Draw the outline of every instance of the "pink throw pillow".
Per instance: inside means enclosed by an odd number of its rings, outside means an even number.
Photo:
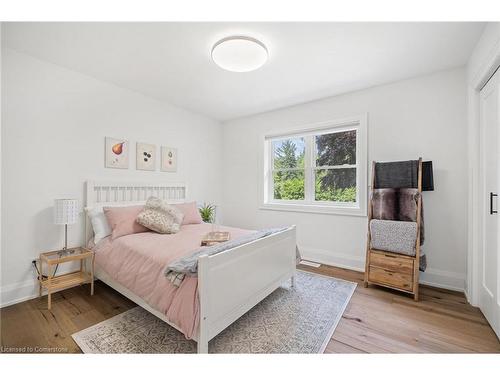
[[[203,222],[201,216],[197,207],[196,202],[189,202],[187,203],[176,204],[172,205],[174,206],[181,211],[184,215],[181,225],[192,224],[200,224]]]
[[[149,229],[136,222],[136,219],[139,213],[143,211],[144,206],[126,206],[124,207],[103,207],[103,211],[112,230],[111,237],[113,240],[119,237],[131,234],[149,231]]]

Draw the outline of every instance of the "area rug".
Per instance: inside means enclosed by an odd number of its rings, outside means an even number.
[[[289,283],[284,284],[209,342],[209,353],[319,353],[323,352],[335,329],[356,287],[355,283],[298,270],[295,288],[291,288]],[[152,314],[138,306],[116,316],[71,335],[84,353],[196,353],[196,343]]]

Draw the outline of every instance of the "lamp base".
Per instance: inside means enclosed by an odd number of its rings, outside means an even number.
[[[63,250],[67,250],[67,224],[65,224],[65,243],[63,249]]]

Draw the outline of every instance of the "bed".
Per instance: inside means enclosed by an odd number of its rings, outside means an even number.
[[[122,278],[120,282],[116,272],[106,266],[106,262],[97,260],[95,267],[96,278],[100,280],[197,342],[198,353],[208,353],[208,342],[289,279],[293,286],[296,267],[296,229],[293,225],[287,229],[213,255],[202,255],[198,260],[198,271],[197,280],[187,282],[195,284],[198,300],[192,315],[196,321],[188,329],[163,311],[162,305],[152,293],[139,292]],[[173,203],[183,203],[187,198],[187,189],[184,183],[135,183],[86,181],[86,206],[91,207],[97,204],[128,204],[132,202],[145,202],[148,197],[155,196]],[[145,251],[139,247],[146,239],[152,242],[165,241],[166,237],[161,238],[150,234],[131,235],[136,237],[123,240],[122,246],[128,246],[130,254],[141,253],[146,256]],[[205,227],[192,227],[184,229],[183,236],[189,236],[189,230],[196,232],[200,230],[210,231],[207,224],[192,224]],[[96,244],[96,260],[100,257],[99,251],[106,248],[108,252],[112,251],[112,244]],[[93,234],[91,223],[87,216],[86,223],[86,242],[91,241]],[[137,283],[148,283],[145,273],[137,272],[134,276]],[[237,235],[246,231],[238,228],[226,228]],[[160,284],[165,281],[158,278]]]

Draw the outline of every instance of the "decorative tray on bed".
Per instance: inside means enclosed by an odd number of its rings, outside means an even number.
[[[223,242],[228,241],[230,238],[230,233],[228,232],[223,232],[217,231],[219,232],[210,232],[205,235],[202,239],[201,244],[201,246],[210,246]]]

